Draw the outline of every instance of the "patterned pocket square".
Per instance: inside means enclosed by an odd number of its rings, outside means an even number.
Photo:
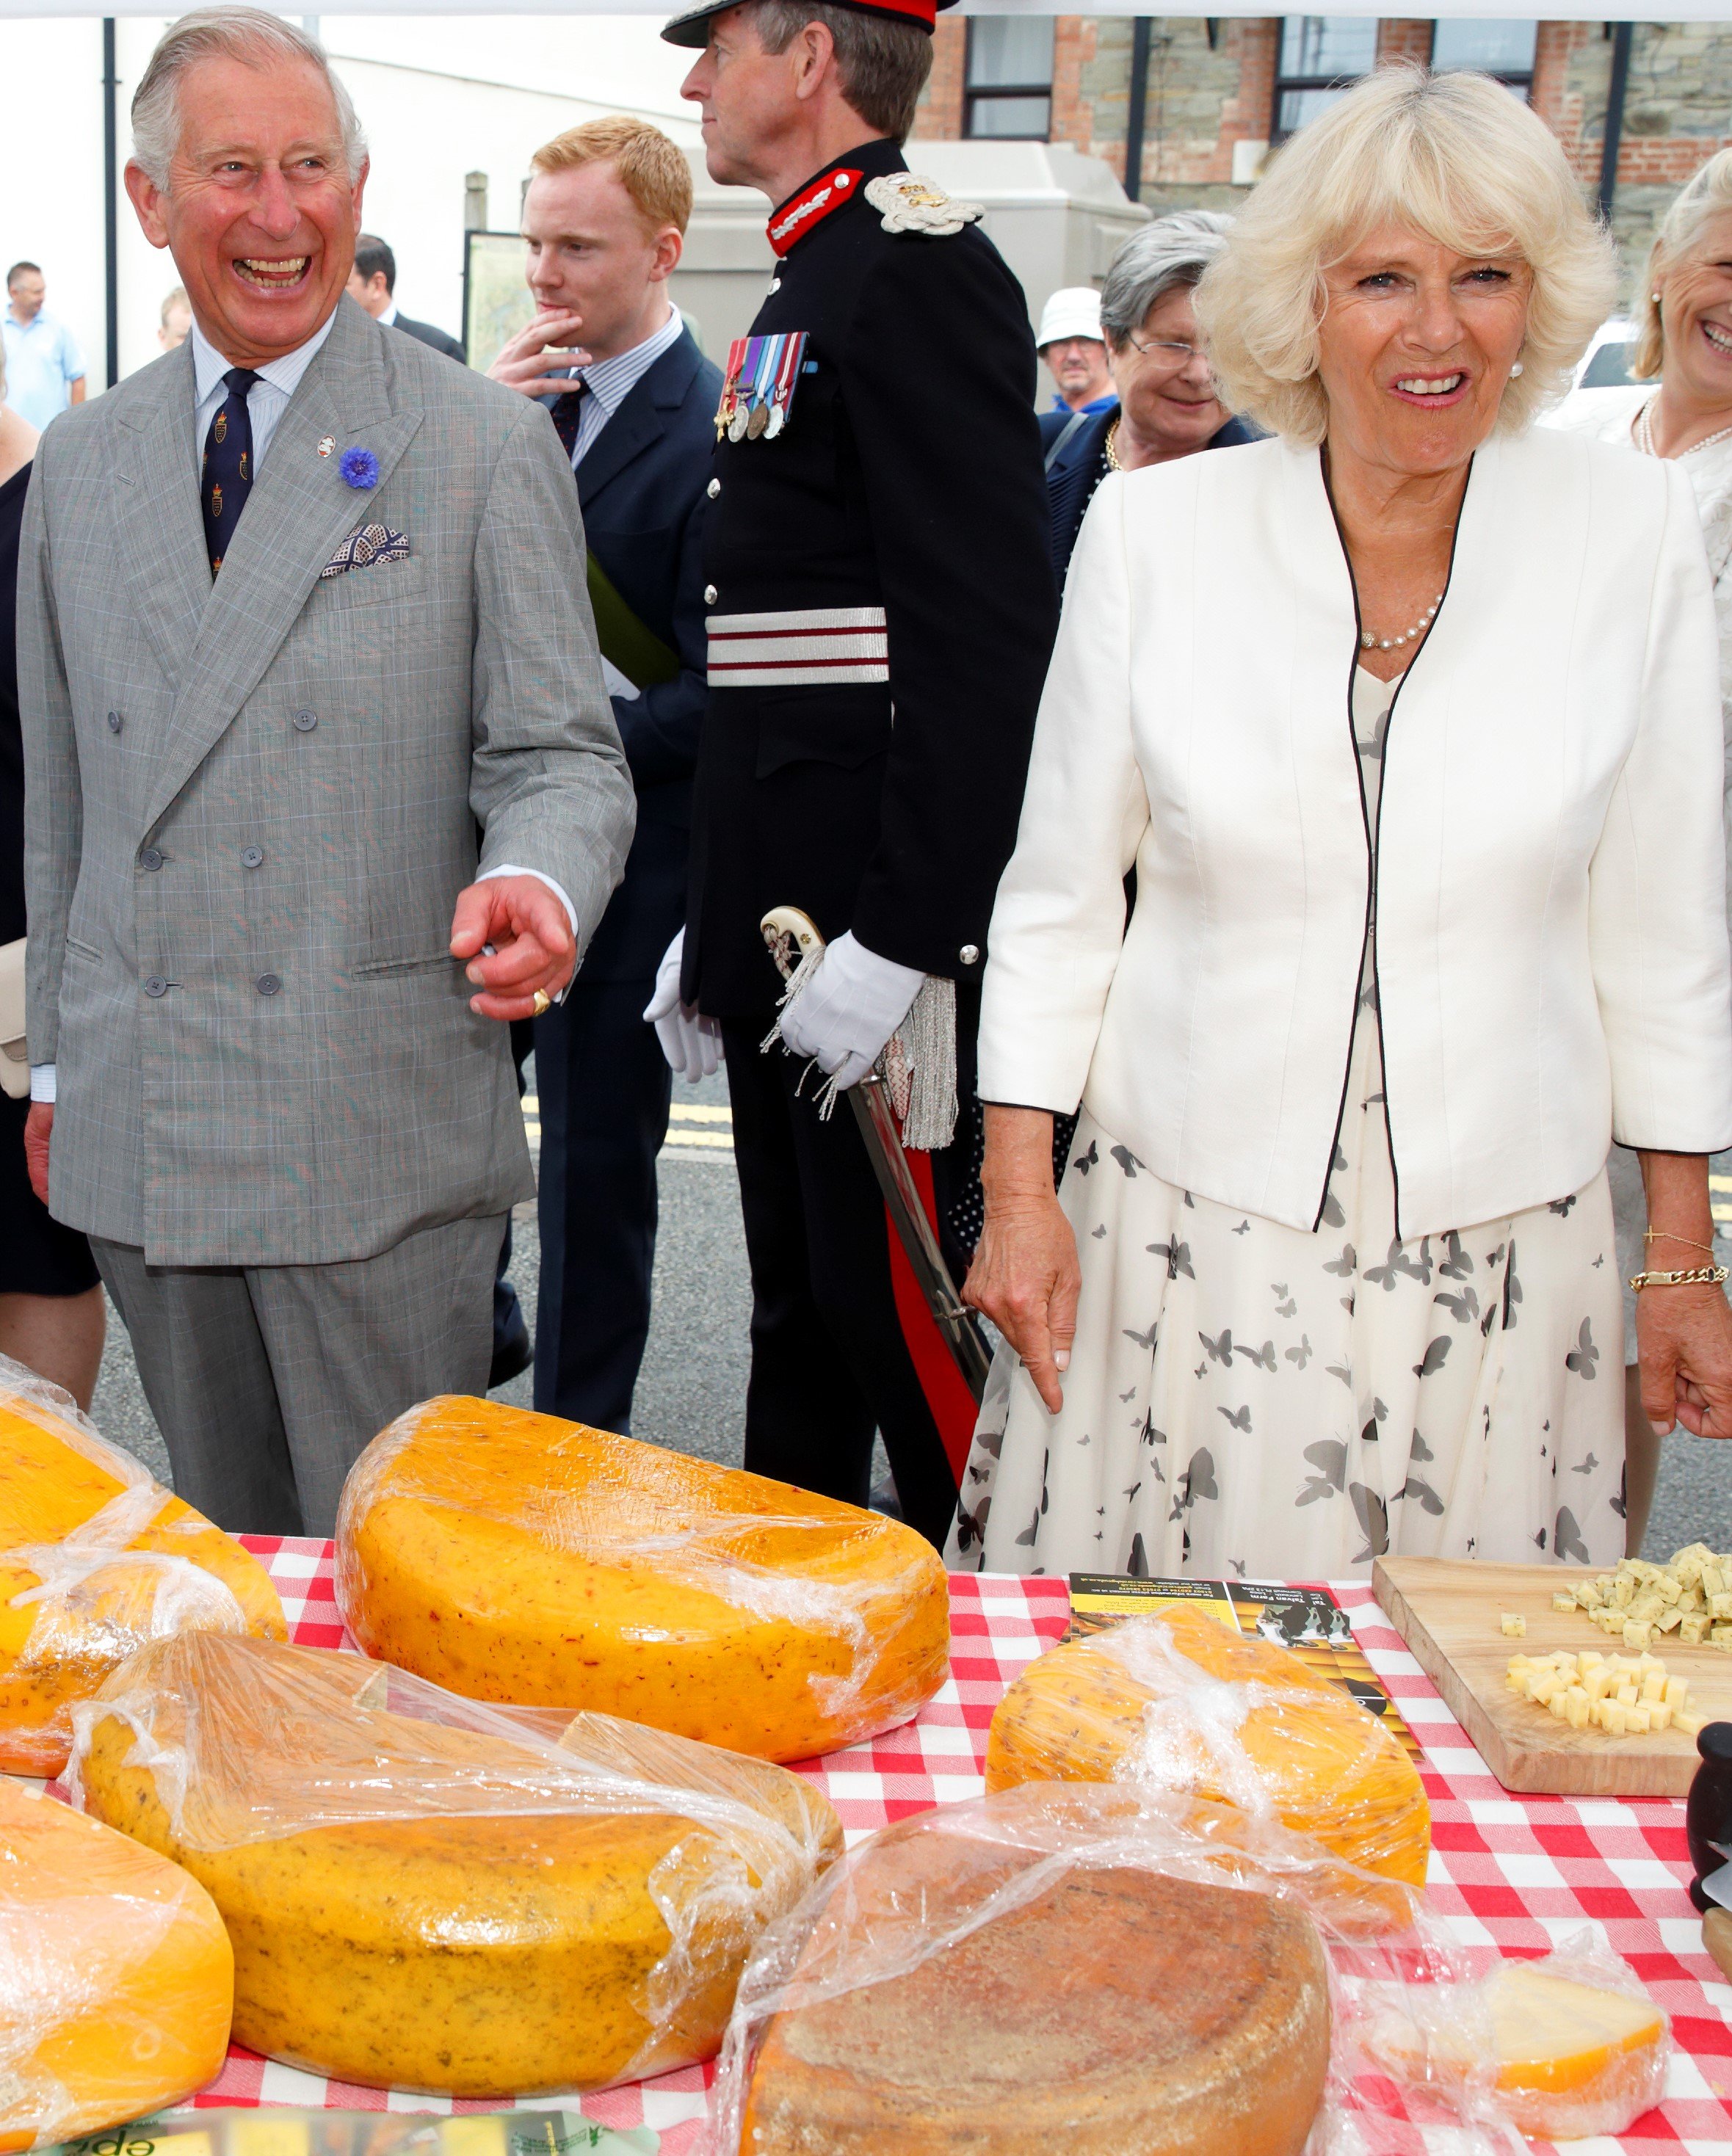
[[[409,560],[411,552],[407,536],[375,521],[360,527],[346,536],[320,573],[321,580],[331,579],[354,569]]]

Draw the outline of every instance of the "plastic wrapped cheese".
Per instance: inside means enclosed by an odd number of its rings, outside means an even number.
[[[52,1799],[32,1796],[0,1777],[0,2153],[44,2146],[133,2119],[189,2095],[218,2073],[229,2046],[234,1965],[228,1938],[210,1896],[183,1870]]]
[[[365,1650],[470,1697],[603,1712],[775,1761],[803,1758],[839,1748],[907,1720],[940,1686],[948,1670],[948,1590],[938,1555],[913,1531],[882,1516],[661,1448],[481,1399],[444,1397],[409,1412],[374,1440],[349,1476],[338,1522],[337,1594],[351,1631]]]
[[[1033,1784],[901,1820],[859,1844],[811,1890],[803,1907],[767,1933],[743,1974],[717,2075],[712,2148],[747,2156],[1296,2156],[1304,2149],[1392,2156],[1447,2147],[1454,2156],[1507,2156],[1514,2142],[1488,2074],[1447,2086],[1367,2049],[1368,1997],[1415,2004],[1413,2016],[1488,2056],[1483,1989],[1417,1892],[1345,1865],[1312,1840],[1227,1804],[1128,1785]]]
[[[239,1544],[157,1482],[135,1458],[104,1440],[64,1392],[0,1356],[0,1770],[52,1777],[64,1766],[70,1739],[70,1708],[142,1642],[189,1628],[286,1638],[282,1605],[263,1567]]]
[[[1670,2046],[1669,2024],[1625,1963],[1583,1931],[1544,1959],[1501,1963],[1478,1985],[1481,2030],[1458,2011],[1439,2023],[1424,1994],[1373,1992],[1369,1997],[1370,2045],[1380,2059],[1408,2077],[1428,2076],[1444,2087],[1462,2090],[1483,2079],[1487,2058],[1493,2061],[1495,2102],[1524,2134],[1553,2141],[1620,2135],[1663,2099]]]
[[[1254,1813],[1270,1813],[1356,1866],[1415,1886],[1423,1885],[1430,1844],[1429,1807],[1415,1765],[1374,1715],[1283,1647],[1235,1635],[1213,1619],[1180,1604],[1054,1649],[1037,1660],[1010,1687],[991,1721],[984,1775],[989,1792],[1030,1780],[1116,1781],[1216,1796]]]
[[[235,1948],[235,2036],[258,2051],[347,2081],[475,2097],[597,2087],[702,2060],[718,2044],[743,1962],[764,1922],[791,1907],[841,1847],[835,1815],[812,1785],[773,1766],[603,1717],[512,1711],[470,1702],[363,1658],[216,1635],[189,1635],[144,1648],[78,1711],[74,1786],[87,1810],[185,1866],[215,1899]]]

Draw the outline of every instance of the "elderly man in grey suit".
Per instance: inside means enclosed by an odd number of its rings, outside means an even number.
[[[195,317],[188,342],[49,430],[28,500],[20,572],[20,669],[28,783],[28,1027],[35,1102],[27,1142],[55,1215],[85,1230],[131,1335],[182,1496],[229,1529],[329,1533],[346,1470],[377,1429],[422,1397],[486,1388],[492,1278],[509,1207],[534,1190],[503,1021],[541,1012],[563,989],[620,874],[635,822],[632,793],[597,658],[571,475],[546,412],[373,320],[347,297],[367,164],[352,107],[311,38],[259,10],[223,7],[185,18],[165,34],[138,88],[127,186],[147,238],[172,249]]]

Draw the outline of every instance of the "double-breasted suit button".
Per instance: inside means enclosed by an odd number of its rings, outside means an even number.
[[[708,482],[707,491],[708,497],[712,500],[720,496],[722,487],[719,479],[712,477]]]
[[[148,872],[160,870],[164,864],[166,857],[159,849],[154,846],[149,846],[141,850],[139,857],[141,866]]]
[[[295,711],[292,716],[292,724],[296,730],[308,733],[316,727],[318,722],[317,713],[307,708]]]
[[[255,845],[244,848],[240,855],[242,865],[249,870],[261,866],[265,858],[263,850]]]
[[[167,992],[168,983],[162,977],[152,975],[146,978],[142,984],[146,995],[152,999],[162,998]]]
[[[960,962],[964,966],[973,966],[978,963],[980,955],[979,947],[972,944],[966,944],[960,947],[959,955]]]
[[[117,735],[121,732],[123,722],[122,715],[117,711],[110,711],[106,715],[106,723],[110,732]]]
[[[256,990],[261,996],[270,997],[279,993],[282,984],[279,977],[270,973],[265,973],[258,977],[255,983]]]
[[[717,587],[712,584],[709,584],[705,587],[704,599],[706,604],[713,605],[718,598],[718,591]]]

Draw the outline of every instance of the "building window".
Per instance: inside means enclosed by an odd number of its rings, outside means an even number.
[[[1054,59],[1054,19],[1049,16],[983,15],[969,17],[964,131],[970,138],[1046,140],[1050,135]]]
[[[1435,23],[1431,64],[1434,69],[1470,69],[1489,73],[1527,100],[1531,96],[1537,39],[1536,21],[1440,19]]]
[[[1375,64],[1378,24],[1374,18],[1283,18],[1275,92],[1274,140],[1285,139],[1329,107]]]

